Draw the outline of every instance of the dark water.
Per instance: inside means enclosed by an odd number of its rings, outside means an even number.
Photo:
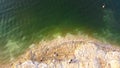
[[[56,33],[62,33],[62,35],[65,35],[67,33],[74,32],[75,28],[76,29],[96,38],[99,39],[107,41],[111,43],[117,43],[119,46],[120,36],[120,11],[120,1],[110,0],[0,0],[0,60],[8,61],[9,60],[13,57],[22,53],[25,49],[29,47],[30,44],[35,43],[46,37],[49,37]],[[104,8],[101,6],[105,6]]]

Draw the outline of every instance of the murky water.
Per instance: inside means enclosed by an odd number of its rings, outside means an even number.
[[[120,1],[108,0],[104,1],[100,0],[57,0],[19,0],[20,1],[12,0],[0,0],[0,60],[2,60],[7,61],[11,59],[15,56],[21,54],[25,49],[29,47],[30,44],[35,43],[39,41],[44,38],[48,38],[54,35],[54,34],[59,35],[64,35],[67,33],[73,33],[82,32],[91,36],[95,37],[95,38],[111,42],[112,43],[116,43],[120,44],[119,42],[120,38],[119,33],[120,35],[120,12]]]

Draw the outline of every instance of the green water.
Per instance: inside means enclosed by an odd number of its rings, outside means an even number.
[[[119,32],[120,28],[120,12],[119,14],[120,8],[119,10],[120,3],[119,1],[107,0],[104,1],[100,0],[55,0],[19,0],[21,1],[11,0],[10,2],[6,0],[3,3],[2,0],[0,1],[0,6],[4,6],[0,8],[0,18],[1,16],[0,23],[0,60],[2,60],[6,61],[10,60],[16,56],[17,56],[23,53],[25,49],[29,47],[30,44],[39,42],[41,40],[45,38],[49,38],[56,34],[64,36],[67,33],[72,33],[74,34],[78,32],[82,32],[87,35],[92,36],[95,38],[117,44],[119,45],[120,35],[119,37],[120,31]],[[103,6],[105,3],[105,8],[102,8],[102,4]]]

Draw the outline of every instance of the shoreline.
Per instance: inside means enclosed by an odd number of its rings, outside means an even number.
[[[16,68],[16,65],[18,65],[18,66],[28,61],[30,62],[28,63],[40,63],[38,64],[43,63],[48,64],[48,65],[54,61],[57,62],[55,61],[59,62],[58,61],[60,62],[67,61],[67,62],[76,57],[75,52],[76,51],[82,47],[84,47],[82,46],[89,47],[86,45],[90,45],[91,47],[91,44],[93,48],[97,48],[96,47],[101,50],[102,50],[107,53],[108,52],[112,51],[116,51],[120,53],[120,48],[116,46],[112,46],[109,44],[104,43],[90,37],[86,37],[78,35],[67,34],[65,37],[58,36],[55,38],[51,40],[45,40],[47,41],[43,40],[38,43],[40,44],[33,44],[29,47],[30,48],[26,50],[26,52],[17,58],[9,64],[7,65],[11,68]]]

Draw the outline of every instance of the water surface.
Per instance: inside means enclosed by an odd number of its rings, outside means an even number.
[[[120,35],[119,37],[120,31],[120,12],[120,1],[108,0],[83,0],[35,0],[4,0],[0,0],[0,60],[8,61],[16,56],[20,55],[22,53],[28,48],[30,44],[39,42],[41,40],[45,38],[49,38],[53,36],[55,34],[60,35],[64,35],[67,33],[72,33],[83,32],[83,33],[98,39],[110,42],[110,43],[114,43],[119,45]]]

